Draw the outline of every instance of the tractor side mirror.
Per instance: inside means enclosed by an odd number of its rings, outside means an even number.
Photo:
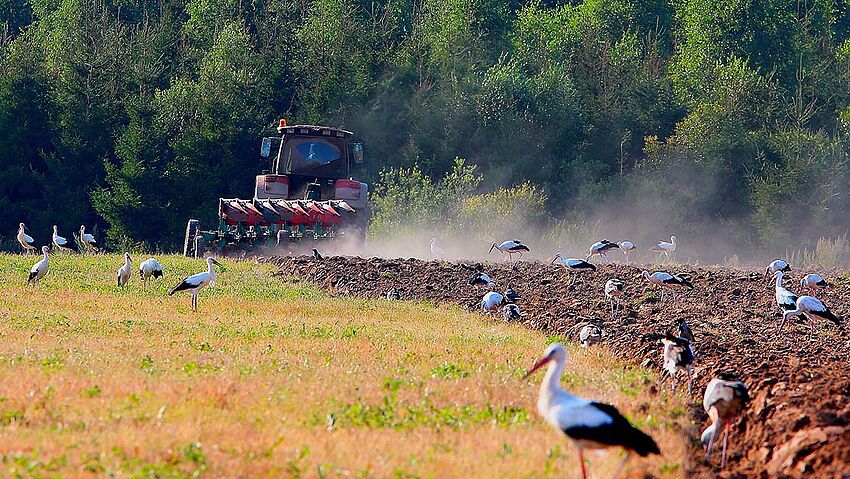
[[[358,164],[362,164],[364,161],[364,151],[362,143],[354,143],[352,150],[354,163]]]
[[[265,136],[262,140],[260,152],[261,157],[266,158],[270,157],[271,147],[271,138]]]

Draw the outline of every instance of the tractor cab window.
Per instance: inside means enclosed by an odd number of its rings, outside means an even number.
[[[333,178],[338,178],[347,176],[345,156],[345,144],[343,139],[336,138],[292,137],[286,140],[283,152],[282,159],[288,173],[299,175]]]

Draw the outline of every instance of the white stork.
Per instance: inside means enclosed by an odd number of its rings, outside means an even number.
[[[818,288],[824,288],[829,285],[821,276],[817,274],[812,273],[808,274],[802,278],[800,283],[802,288],[807,289],[810,293],[814,292]]]
[[[224,266],[212,257],[206,257],[207,271],[192,275],[184,279],[170,290],[168,294],[170,296],[177,292],[184,291],[192,295],[192,310],[197,312],[197,303],[199,291],[208,285],[215,285],[216,275],[213,265],[218,265],[223,272],[225,270]]]
[[[559,262],[566,269],[575,273],[570,284],[571,285],[575,282],[578,276],[578,273],[596,270],[596,266],[584,260],[575,258],[565,258],[559,251],[555,256],[551,263]]]
[[[584,325],[581,329],[579,335],[580,342],[583,347],[587,347],[601,342],[604,337],[604,332],[601,325],[594,323],[590,323]]]
[[[395,288],[392,288],[387,292],[386,296],[386,300],[389,301],[395,301],[400,300],[400,295],[399,291]]]
[[[667,333],[666,337],[662,338],[663,350],[663,368],[667,373],[671,379],[672,389],[675,393],[676,385],[676,379],[678,371],[682,370],[686,372],[688,383],[688,395],[692,395],[692,365],[694,360],[694,356],[688,339]]]
[[[795,316],[804,315],[808,318],[811,330],[810,335],[815,332],[815,325],[814,320],[817,318],[828,320],[840,326],[841,320],[830,311],[826,305],[815,297],[809,296],[800,296],[796,302],[796,309],[789,311],[785,311],[782,322],[780,326],[780,331],[782,330],[787,319]]]
[[[93,235],[85,232],[85,226],[81,224],[80,231],[80,240],[86,250],[90,249],[97,252],[99,248],[96,240]]]
[[[580,398],[565,391],[560,387],[559,380],[563,373],[568,354],[562,345],[556,343],[548,347],[543,358],[536,362],[526,374],[523,380],[548,363],[550,365],[540,387],[537,405],[538,412],[548,424],[565,434],[573,443],[578,450],[579,462],[583,479],[588,478],[584,462],[584,449],[604,449],[612,447],[621,447],[626,451],[626,455],[613,476],[619,475],[632,453],[636,453],[642,457],[652,454],[660,454],[660,450],[652,438],[630,424],[626,418],[613,406]]]
[[[642,271],[642,277],[646,279],[654,286],[661,288],[662,294],[661,300],[663,301],[664,299],[665,288],[671,290],[675,300],[675,291],[684,287],[693,288],[693,286],[687,279],[665,272],[655,272],[651,274],[647,271]]]
[[[481,303],[482,307],[485,311],[496,311],[504,302],[504,298],[502,294],[492,291],[485,294],[483,298]]]
[[[783,270],[777,270],[774,275],[775,277],[775,299],[778,307],[783,311],[790,311],[795,309],[798,296],[782,286]]]
[[[650,251],[662,254],[667,258],[676,251],[677,247],[677,241],[676,236],[671,236],[669,242],[663,241],[659,241],[655,246],[650,249]]]
[[[161,278],[163,275],[163,266],[154,258],[149,258],[139,264],[139,272],[141,280],[145,289],[147,288],[150,278]]]
[[[605,284],[604,289],[604,293],[607,299],[608,298],[611,305],[612,313],[613,317],[615,314],[615,310],[620,308],[620,299],[624,292],[625,283],[621,280],[617,278],[611,278]]]
[[[701,436],[701,442],[706,448],[706,462],[709,458],[714,444],[720,431],[723,430],[723,446],[721,464],[721,468],[725,467],[729,432],[733,422],[743,411],[749,399],[748,391],[744,383],[727,374],[721,374],[721,378],[712,379],[705,390],[703,405],[711,420],[712,424],[704,430]]]
[[[436,238],[432,238],[430,244],[430,249],[432,254],[436,259],[441,260],[446,257],[446,253],[444,249],[438,244]]]
[[[70,242],[66,238],[59,235],[58,232],[58,226],[54,225],[53,230],[52,241],[55,247],[60,251],[73,252],[74,248]]]
[[[479,286],[483,286],[491,288],[495,287],[495,283],[491,280],[490,276],[482,272],[478,272],[468,280],[468,285]]]
[[[519,254],[520,258],[522,258],[523,251],[530,252],[529,248],[518,240],[509,240],[501,243],[502,244],[492,243],[489,253],[490,253],[495,249],[501,253],[509,255],[509,261],[512,261],[512,254]]]
[[[636,246],[632,241],[625,240],[618,243],[620,248],[623,252],[627,259],[628,261],[628,256],[630,252],[638,248]]]
[[[117,285],[121,287],[127,284],[131,276],[132,272],[132,267],[131,258],[129,252],[125,252],[124,257],[124,263],[117,271]]]
[[[504,322],[509,322],[521,319],[521,309],[515,304],[511,303],[505,305],[502,310],[502,314]]]
[[[43,258],[34,264],[31,269],[29,275],[27,282],[36,285],[39,283],[40,279],[44,277],[49,271],[49,262],[48,258],[50,250],[46,245],[42,247]]]
[[[780,271],[783,272],[790,272],[791,270],[790,265],[785,261],[781,259],[777,259],[768,264],[766,268],[765,276],[766,278]]]
[[[19,228],[17,236],[17,240],[23,249],[26,257],[32,252],[36,251],[37,247],[34,241],[34,239],[25,232],[25,225],[22,221],[19,225]]]
[[[606,239],[603,239],[600,241],[592,244],[589,250],[589,253],[585,260],[589,261],[591,257],[598,256],[603,260],[607,254],[614,249],[618,249],[621,247],[616,243],[611,242]]]

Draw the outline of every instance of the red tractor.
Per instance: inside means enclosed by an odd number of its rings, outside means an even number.
[[[234,250],[252,250],[261,247],[284,247],[309,246],[320,240],[338,240],[346,237],[362,243],[369,217],[367,207],[368,185],[355,180],[350,174],[353,163],[362,164],[364,155],[362,144],[349,142],[352,132],[325,126],[301,125],[288,126],[283,118],[277,129],[280,136],[262,138],[261,157],[270,158],[273,146],[277,148],[277,155],[273,158],[271,171],[256,176],[253,199],[236,199],[220,198],[218,210],[219,223],[217,229],[203,231],[198,220],[188,220],[183,250],[186,256],[199,257],[209,249],[224,253]]]

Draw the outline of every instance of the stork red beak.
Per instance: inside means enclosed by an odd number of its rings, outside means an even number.
[[[545,365],[551,360],[551,356],[546,356],[537,361],[527,372],[522,379],[526,379],[539,369]]]

